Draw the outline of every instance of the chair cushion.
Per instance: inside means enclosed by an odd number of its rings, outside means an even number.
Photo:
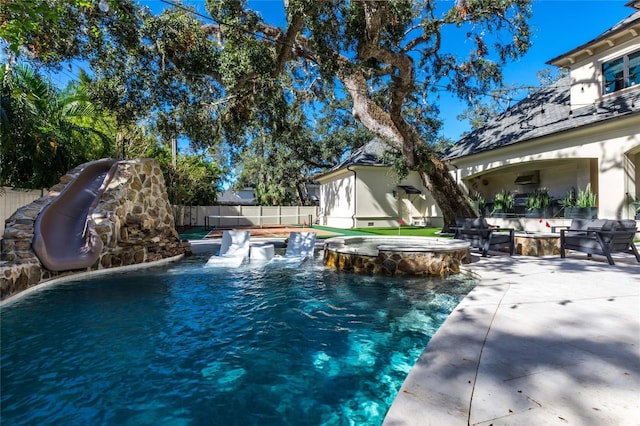
[[[477,218],[469,218],[455,219],[458,226],[462,227],[462,229],[488,229],[489,225],[484,217]]]
[[[613,227],[612,229],[616,231],[634,230],[638,229],[636,227],[636,221],[634,220],[618,220],[614,221],[611,222],[614,222]]]
[[[506,244],[510,243],[511,239],[509,234],[501,233],[493,233],[491,237],[490,243],[491,245],[498,244]]]
[[[602,225],[600,230],[606,231],[610,231],[614,230],[615,226],[617,225],[617,221],[613,220],[604,220],[604,224]]]
[[[607,221],[600,219],[572,219],[571,225],[569,229],[574,230],[601,230],[603,226],[605,226]]]
[[[598,242],[594,239],[589,237],[571,236],[567,236],[565,239],[565,243],[568,248],[575,248],[579,250],[594,251],[601,251],[601,248]]]

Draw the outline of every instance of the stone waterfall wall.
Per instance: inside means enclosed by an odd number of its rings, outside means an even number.
[[[189,242],[181,242],[174,225],[174,218],[159,163],[152,159],[141,159],[120,162],[116,173],[100,200],[92,217],[97,231],[105,245],[98,261],[89,268],[75,271],[53,272],[44,268],[31,248],[35,220],[40,211],[54,199],[80,172],[84,165],[79,166],[61,178],[61,182],[52,188],[49,194],[17,210],[6,222],[0,255],[0,300],[51,279],[81,272],[146,263],[191,253]]]

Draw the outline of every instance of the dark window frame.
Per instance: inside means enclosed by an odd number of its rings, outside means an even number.
[[[601,67],[603,82],[603,94],[606,95],[617,92],[640,83],[640,50],[638,50],[624,55],[608,61],[603,62]]]

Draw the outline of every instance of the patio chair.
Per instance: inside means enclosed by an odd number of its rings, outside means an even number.
[[[249,257],[250,249],[250,231],[239,231],[225,230],[223,232],[221,246],[218,255],[215,255],[209,258],[206,265],[213,266],[230,266],[235,267],[239,266]]]
[[[483,257],[487,256],[489,250],[499,250],[505,248],[509,248],[509,254],[513,255],[515,250],[514,235],[515,230],[512,228],[502,228],[489,225],[484,217],[478,218],[456,218],[455,238],[470,242],[472,248],[480,249]]]
[[[313,257],[315,248],[316,234],[315,232],[291,232],[289,236],[288,243],[284,256],[276,256],[272,258],[270,263],[300,264],[310,257]]]
[[[634,244],[633,240],[637,231],[635,220],[612,220],[602,219],[588,220],[574,219],[568,229],[561,229],[561,248],[560,253],[562,258],[566,258],[566,250],[572,250],[586,253],[589,258],[594,254],[605,256],[610,265],[616,265],[611,254],[618,252],[633,254],[640,264],[640,254]]]

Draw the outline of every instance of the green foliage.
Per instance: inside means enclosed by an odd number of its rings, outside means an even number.
[[[577,206],[577,202],[575,197],[573,191],[569,191],[566,196],[562,199],[559,200],[559,204],[563,207],[573,207]]]
[[[484,197],[480,192],[476,191],[474,193],[469,196],[469,200],[476,210],[476,211],[479,215],[483,215],[486,203],[486,201]]]
[[[1,89],[1,109],[2,131],[0,135],[0,158],[2,165],[0,172],[0,185],[28,188],[40,188],[49,187],[57,183],[62,175],[72,168],[82,163],[111,155],[113,151],[113,132],[102,115],[89,100],[83,86],[71,86],[61,91],[28,66],[19,64],[11,69],[4,66],[0,69]]]
[[[242,0],[207,0],[206,7],[212,21],[177,6],[155,17],[129,0],[108,0],[109,10],[99,10],[95,1],[69,0],[65,2],[9,0],[2,12],[2,35],[11,46],[14,57],[26,52],[32,60],[47,64],[56,64],[75,57],[89,61],[92,71],[91,98],[114,115],[120,140],[132,124],[145,120],[165,141],[186,136],[195,148],[212,150],[243,158],[262,151],[259,162],[243,161],[243,171],[265,195],[264,202],[278,202],[304,179],[322,170],[349,144],[344,131],[338,139],[317,132],[314,110],[319,104],[347,101],[351,112],[355,102],[371,117],[353,116],[378,136],[392,138],[404,156],[404,166],[425,173],[438,183],[433,189],[446,217],[467,202],[443,166],[436,164],[433,145],[441,125],[436,104],[440,86],[468,101],[501,82],[501,64],[524,53],[530,44],[527,21],[530,14],[529,0],[473,0],[441,3],[404,0],[390,2],[370,1],[324,1],[290,0],[286,3],[287,28],[268,24]],[[456,33],[474,45],[467,56],[457,55]],[[273,161],[284,162],[286,166],[273,166]]]
[[[132,0],[108,0],[109,10],[101,12],[97,1],[87,0],[3,0],[0,10],[0,37],[6,41],[13,56],[19,58],[24,55],[47,65],[55,66],[64,61],[80,57],[87,58],[90,51],[96,52],[106,44],[133,45],[138,41],[136,8]]]
[[[170,201],[174,204],[187,205],[210,205],[214,204],[220,189],[221,176],[223,171],[213,162],[209,162],[202,157],[197,155],[182,155],[177,158],[176,169],[168,168],[168,184]]]
[[[576,201],[576,207],[596,207],[596,200],[597,196],[591,191],[591,187],[589,182],[583,191],[578,187],[578,195]]]
[[[15,87],[17,77],[11,75],[3,79],[3,106],[2,181],[6,184],[31,187],[49,186],[58,181],[60,175],[79,163],[114,154],[114,141],[118,140],[117,155],[124,157],[149,156],[158,158],[161,162],[172,202],[213,204],[221,179],[222,168],[198,155],[179,156],[177,166],[173,169],[167,144],[160,146],[155,138],[149,139],[145,131],[157,131],[165,142],[187,133],[195,145],[205,146],[220,139],[219,130],[208,111],[219,94],[211,78],[184,79],[183,72],[199,73],[216,66],[216,51],[199,24],[189,13],[172,11],[153,17],[126,0],[115,2],[109,0],[109,11],[97,10],[97,2],[73,0],[69,3],[33,1],[33,9],[25,7],[25,2],[10,2],[3,12],[8,14],[7,26],[2,26],[3,36],[15,47],[14,58],[29,50],[30,60],[54,65],[63,60],[80,56],[88,59],[92,65],[93,76],[82,73],[79,81],[66,92],[57,93],[55,88],[31,71],[32,76],[19,79],[32,82]],[[143,117],[151,125],[145,130],[134,124]],[[69,45],[46,42],[57,39],[71,40]],[[39,29],[30,23],[46,20],[48,24]],[[155,120],[148,120],[148,112],[156,108]],[[22,132],[18,138],[13,130]],[[179,60],[181,69],[174,67]],[[63,31],[77,31],[72,34]]]
[[[163,172],[170,202],[176,205],[214,205],[218,194],[221,190],[221,184],[226,170],[204,153],[178,154],[176,158],[176,166],[174,167],[170,148],[164,145],[159,144],[154,139],[135,131],[129,132],[130,141],[126,151],[129,157],[147,157],[154,158],[158,161]]]
[[[277,135],[259,129],[251,135],[251,143],[235,152],[232,157],[240,172],[239,178],[235,188],[252,187],[258,201],[262,205],[313,204],[306,192],[305,184],[310,176],[334,166],[343,158],[346,152],[356,149],[372,139],[373,135],[356,122],[350,113],[346,111],[342,102],[334,102],[324,106],[318,114],[315,128],[308,126],[305,116],[295,106],[283,108],[282,112],[286,119]]]
[[[579,187],[577,196],[574,196],[574,191],[569,191],[565,197],[559,201],[559,204],[564,207],[596,207],[596,202],[597,196],[591,191],[591,187],[589,182],[583,191]]]
[[[505,210],[513,208],[514,196],[510,191],[504,189],[495,195],[494,200],[494,210]]]
[[[531,210],[534,209],[541,209],[548,208],[551,204],[552,198],[549,193],[547,188],[539,188],[541,189],[536,189],[533,193],[529,194],[527,200],[527,209]]]

